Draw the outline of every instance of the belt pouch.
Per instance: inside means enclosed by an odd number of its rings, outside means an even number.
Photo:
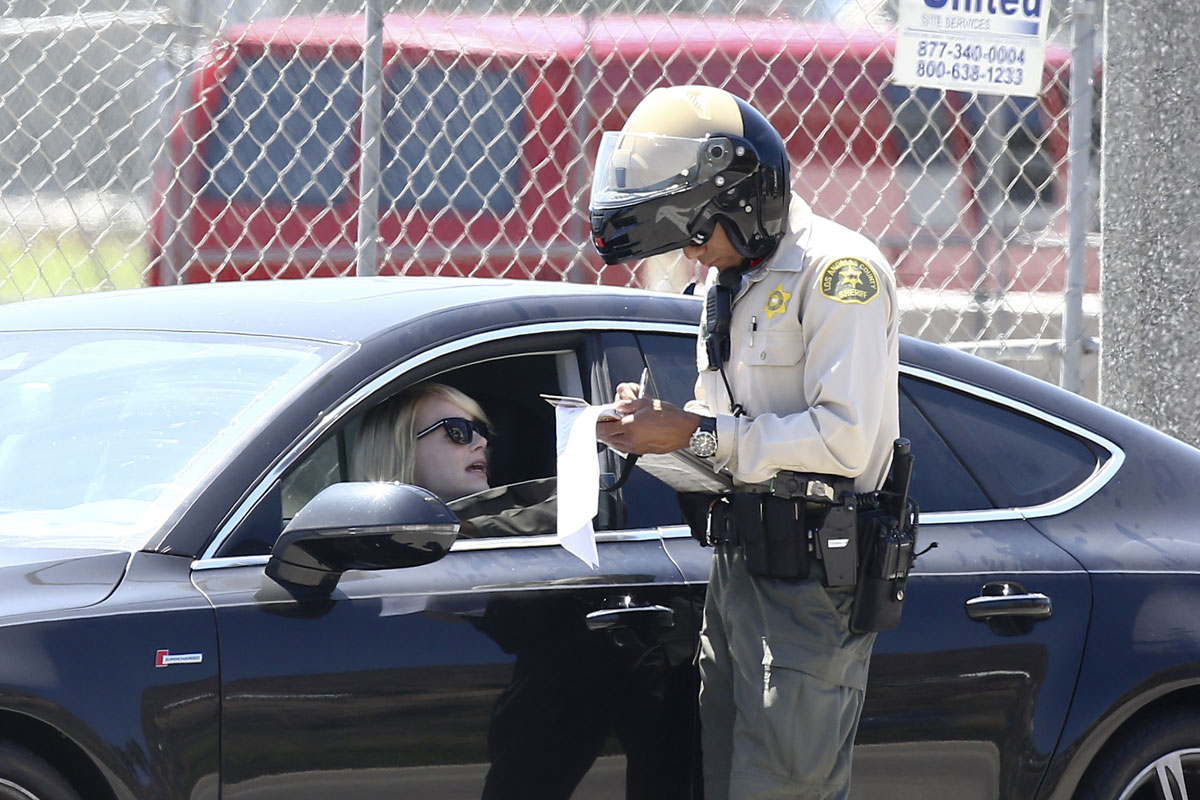
[[[770,555],[762,516],[763,508],[761,495],[746,493],[738,493],[731,496],[733,518],[738,541],[742,548],[748,570],[751,575],[761,576],[767,575],[770,567]]]
[[[712,504],[708,524],[708,539],[707,544],[711,546],[732,545],[738,544],[738,536],[735,526],[735,520],[732,503],[732,494],[721,498]]]
[[[808,577],[810,568],[807,544],[805,512],[806,503],[802,500],[792,500],[771,496],[765,496],[763,513],[767,542],[769,576],[781,579],[803,579]]]

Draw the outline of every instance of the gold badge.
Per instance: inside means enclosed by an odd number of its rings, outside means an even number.
[[[865,304],[877,295],[879,290],[878,278],[872,268],[865,262],[856,258],[847,257],[838,259],[825,268],[821,278],[821,291],[823,295],[838,302],[850,304]]]
[[[783,289],[782,282],[769,295],[764,309],[769,320],[772,316],[786,312],[786,306],[792,295]]]

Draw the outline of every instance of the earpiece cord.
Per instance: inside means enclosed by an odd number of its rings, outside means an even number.
[[[719,369],[729,398],[731,410],[734,416],[737,417],[744,415],[745,411],[743,407],[734,400],[732,390],[723,363]]]
[[[748,259],[741,267],[722,271],[718,276],[718,283],[728,289],[730,293],[730,314],[732,314],[732,306],[736,298],[744,273],[750,269],[751,264]],[[729,380],[725,368],[725,362],[721,361],[719,370],[729,398],[731,411],[736,418],[745,414],[744,408],[735,401]]]

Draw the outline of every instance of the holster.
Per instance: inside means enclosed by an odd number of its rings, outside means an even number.
[[[839,503],[830,507],[821,526],[815,531],[815,549],[817,557],[823,561],[825,574],[824,585],[828,587],[854,586],[858,576],[859,552],[860,545],[858,499],[853,489],[853,481],[849,479],[839,479],[833,484]]]
[[[907,578],[915,556],[918,510],[914,503],[909,502],[907,513],[895,513],[882,504],[860,514],[861,560],[850,623],[851,630],[856,633],[887,631],[899,624],[906,592]],[[883,493],[873,493],[878,497]]]

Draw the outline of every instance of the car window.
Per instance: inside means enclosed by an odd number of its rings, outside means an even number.
[[[314,453],[283,479],[281,485],[282,519],[286,523],[306,504],[322,490],[335,483],[349,481],[347,440],[353,441],[353,432],[343,430],[320,446]]]
[[[925,380],[906,378],[902,385],[922,417],[978,484],[993,508],[1014,508],[1035,506],[1053,501],[1075,488],[1092,475],[1107,456],[1098,446],[1046,422],[997,403]],[[914,453],[919,462],[923,456],[914,439]]]
[[[580,395],[583,390],[576,353],[556,349],[545,352],[486,358],[436,374],[429,378],[463,391],[479,403],[487,415],[493,431],[488,447],[489,479],[492,487],[523,486],[511,494],[521,503],[542,490],[531,483],[556,476],[555,420],[553,407],[540,397],[540,393]],[[410,384],[411,379],[403,377],[371,399],[367,405],[351,413],[336,430],[330,431],[308,454],[283,474],[277,486],[266,494],[217,553],[222,557],[266,554],[287,523],[320,490],[337,482],[352,479],[351,468],[359,424],[370,407],[384,402]],[[602,498],[598,529],[612,528],[620,517],[613,508],[616,498]],[[555,533],[552,516],[543,530],[528,533]],[[502,501],[488,502],[488,508],[494,508]]]
[[[638,351],[649,371],[648,395],[658,397],[681,407],[693,398],[697,372],[695,335],[671,335],[639,334],[636,338]],[[640,469],[635,469],[622,491],[625,514],[625,526],[632,529],[682,524],[683,520],[674,489]]]
[[[681,407],[694,398],[697,375],[697,341],[695,335],[655,335],[641,334],[638,339],[650,371],[651,389],[655,396]]]
[[[901,379],[901,391],[899,403],[901,435],[910,440],[914,457],[910,493],[923,513],[992,509],[992,504],[958,457],[938,432],[917,408],[905,390],[911,380],[905,377]]]

